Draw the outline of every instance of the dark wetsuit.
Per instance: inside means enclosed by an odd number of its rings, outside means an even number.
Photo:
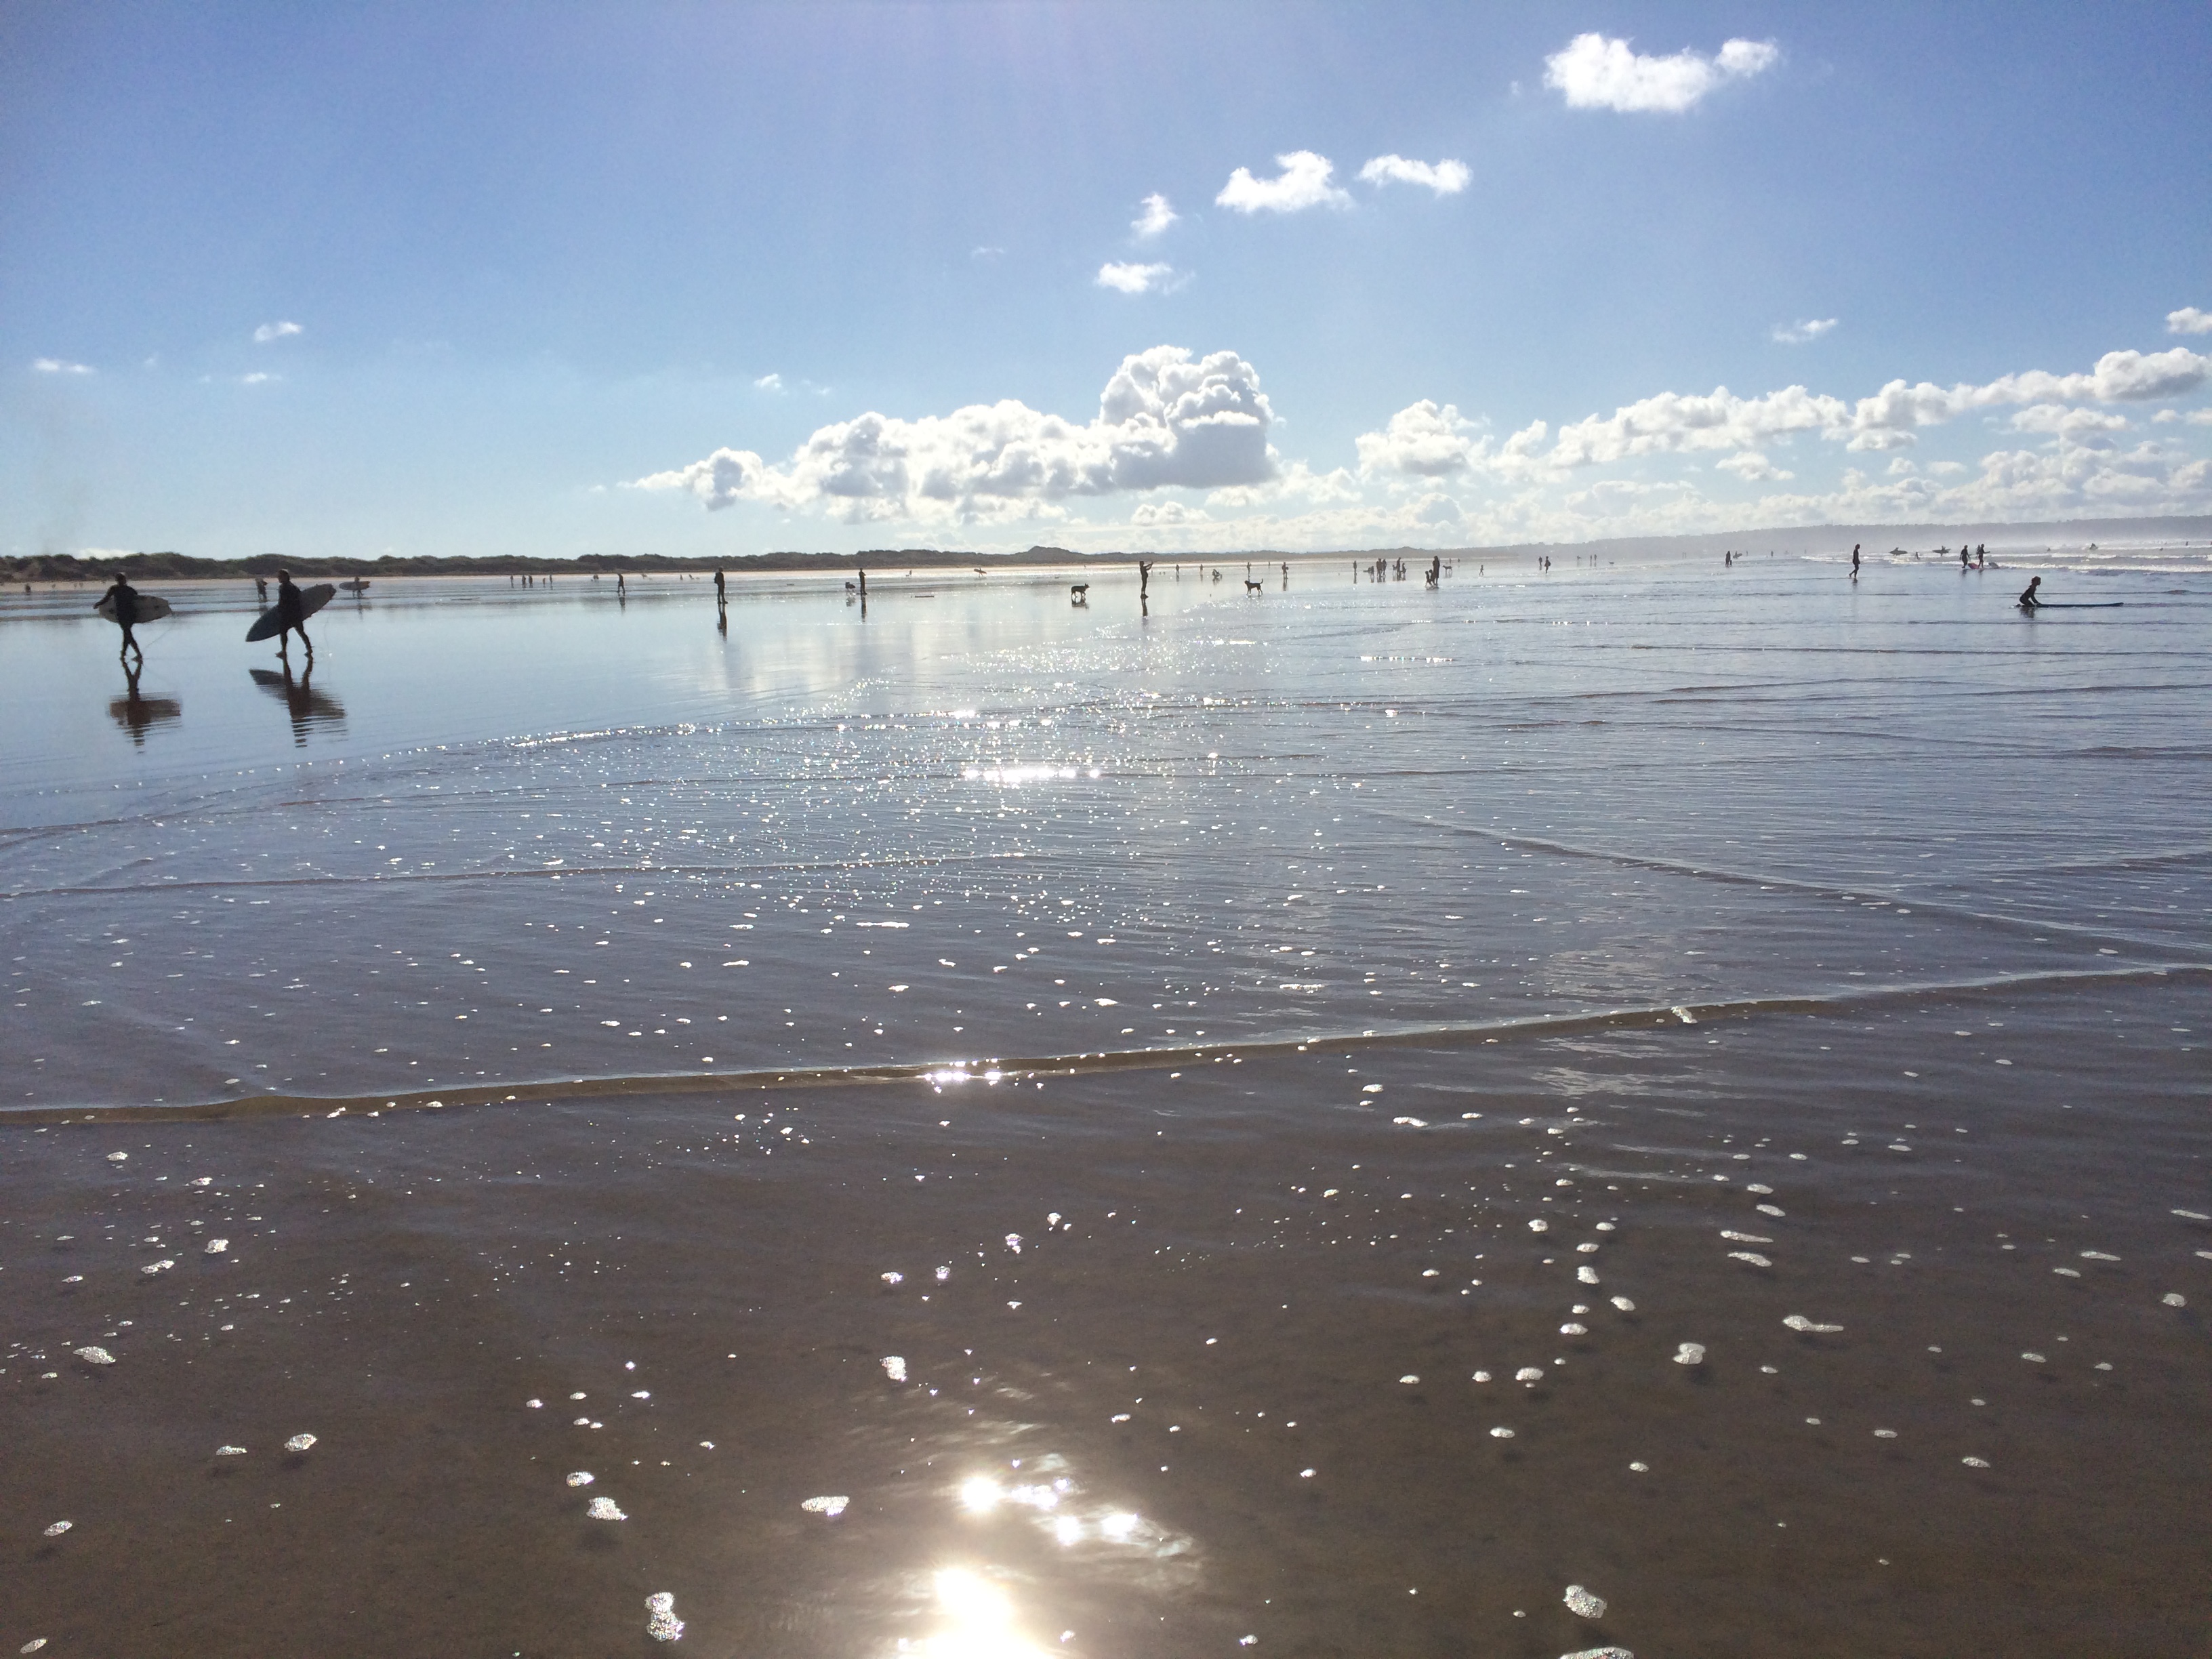
[[[305,628],[306,614],[303,598],[299,588],[289,580],[280,580],[276,603],[280,622],[280,654],[284,652],[290,630],[298,630],[311,658],[313,652],[313,645]]]
[[[138,594],[128,583],[126,579],[118,578],[103,595],[103,602],[112,601],[115,620],[122,630],[122,647],[125,652],[137,650],[143,657],[143,650],[136,641],[133,630],[139,616]]]

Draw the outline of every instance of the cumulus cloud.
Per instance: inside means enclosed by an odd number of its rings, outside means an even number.
[[[1256,179],[1247,167],[1238,167],[1216,198],[1216,204],[1249,215],[1261,211],[1291,213],[1322,205],[1341,207],[1350,205],[1350,195],[1333,183],[1333,163],[1327,158],[1309,150],[1297,150],[1275,157],[1281,172],[1274,179]]]
[[[1912,428],[1941,423],[1972,410],[2015,404],[2131,402],[2167,399],[2193,392],[2212,377],[2212,358],[2177,346],[2165,352],[2146,354],[2130,349],[2106,353],[2089,372],[2059,375],[2039,370],[2006,375],[1980,386],[1961,383],[1945,389],[1925,381],[1912,386],[1899,379],[1887,383],[1874,396],[1860,399],[1851,415],[1854,448],[1890,447],[1890,440],[1909,441]]]
[[[1211,515],[1201,509],[1173,501],[1155,502],[1148,501],[1139,504],[1131,514],[1129,521],[1133,526],[1149,527],[1211,522]]]
[[[1206,489],[1265,483],[1276,475],[1268,435],[1273,416],[1254,368],[1231,351],[1196,358],[1186,349],[1164,344],[1126,357],[1102,393],[1098,414],[1085,424],[1042,413],[1012,399],[909,421],[872,412],[817,429],[781,466],[751,452],[724,448],[693,464],[634,481],[637,488],[690,492],[712,510],[749,501],[780,508],[830,510],[851,522],[900,520],[961,525],[1054,516],[1067,500],[1173,488]]]
[[[33,361],[31,365],[33,371],[42,374],[73,375],[88,375],[95,373],[91,367],[79,362],[50,357],[42,357]]]
[[[1171,265],[1163,263],[1109,262],[1102,265],[1095,279],[1097,285],[1114,289],[1125,294],[1136,295],[1161,290],[1170,284],[1176,274]]]
[[[1361,181],[1378,185],[1389,182],[1402,182],[1428,186],[1439,197],[1461,192],[1471,180],[1471,171],[1464,162],[1449,158],[1432,164],[1389,154],[1369,160],[1358,175]]]
[[[2036,404],[2018,410],[2009,422],[2014,430],[2055,435],[2074,435],[2087,433],[2107,433],[2128,430],[2130,423],[2125,416],[2092,409],[2073,408],[2057,404]]]
[[[258,343],[266,343],[287,337],[301,335],[304,332],[303,325],[289,319],[259,325],[253,331],[252,338]]]
[[[1358,482],[1349,471],[1340,466],[1325,473],[1316,472],[1302,459],[1280,464],[1273,479],[1259,485],[1231,485],[1214,490],[1207,498],[1208,505],[1226,509],[1248,508],[1265,503],[1297,500],[1314,503],[1356,502],[1363,498]]]
[[[1832,432],[1848,428],[1850,408],[1838,398],[1810,393],[1803,386],[1794,386],[1756,398],[1740,398],[1723,386],[1709,395],[1662,393],[1617,409],[1611,416],[1592,416],[1561,427],[1547,459],[1556,466],[1580,467],[1650,454],[1757,448],[1777,438],[1804,432]]]
[[[1795,473],[1775,467],[1765,454],[1754,451],[1744,450],[1734,453],[1714,464],[1716,470],[1728,472],[1747,482],[1777,481],[1792,479]]]
[[[1731,38],[1712,58],[1687,49],[1664,58],[1636,53],[1629,41],[1592,32],[1576,36],[1566,47],[1546,58],[1545,84],[1560,91],[1570,107],[1609,109],[1624,112],[1680,112],[1689,110],[1723,83],[1761,74],[1780,60],[1779,48],[1772,43]]]
[[[1424,399],[1395,413],[1382,431],[1361,434],[1354,440],[1362,473],[1370,477],[1389,475],[1434,478],[1467,471],[1483,453],[1486,441],[1474,435],[1475,424],[1463,418],[1455,406]]]
[[[1986,383],[1942,386],[1896,380],[1855,402],[1795,385],[1757,397],[1741,397],[1720,386],[1708,394],[1659,393],[1552,429],[1539,420],[1496,446],[1454,406],[1425,399],[1398,411],[1383,428],[1355,439],[1362,477],[1389,483],[1464,476],[1532,485],[1560,482],[1579,471],[1651,457],[1711,453],[1716,468],[1747,482],[1782,481],[1791,477],[1768,453],[1802,436],[1834,442],[1861,453],[1904,451],[1918,443],[1918,430],[1978,410],[2012,407],[2012,429],[2042,435],[2077,458],[2112,451],[2132,422],[2111,406],[2180,397],[2212,380],[2212,357],[2177,348],[2161,353],[2108,352],[2089,371],[2063,374],[2038,370],[2008,374]],[[2160,423],[2212,422],[2212,411],[2163,411],[2151,418]],[[1900,481],[1916,477],[1915,468],[1892,464],[1890,477]]]
[[[785,388],[779,372],[770,372],[755,379],[752,384],[756,389],[770,392],[781,392]]]
[[[1162,234],[1180,219],[1164,194],[1154,192],[1143,199],[1139,217],[1132,222],[1132,230],[1139,240],[1152,240]]]
[[[1838,325],[1838,319],[1832,318],[1825,319],[1808,319],[1786,325],[1778,324],[1771,330],[1771,337],[1775,343],[1786,344],[1802,344],[1819,338],[1834,329]]]
[[[2212,333],[2212,314],[2192,306],[2170,312],[2166,319],[2168,331],[2176,334],[2196,334]]]

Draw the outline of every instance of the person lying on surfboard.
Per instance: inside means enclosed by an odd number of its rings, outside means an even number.
[[[2018,602],[2020,608],[2031,612],[2039,608],[2041,603],[2038,595],[2041,577],[2038,575],[2032,578],[2028,586],[2020,596]]]
[[[122,631],[122,647],[118,653],[120,659],[136,651],[143,663],[143,653],[135,638],[134,627],[139,617],[139,594],[129,583],[126,575],[120,574],[103,596],[101,603],[112,602],[113,617]]]
[[[304,602],[301,592],[294,584],[288,568],[281,568],[277,573],[278,587],[276,603],[283,626],[278,635],[280,657],[288,655],[289,635],[297,629],[311,664],[313,657],[313,647],[305,625],[306,617]]]

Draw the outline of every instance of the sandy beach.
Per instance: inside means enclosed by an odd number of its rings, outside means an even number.
[[[2206,1153],[2205,571],[2148,555],[2039,567],[2119,609],[2021,617],[2009,574],[1802,559],[1370,582],[1317,562],[1247,598],[1240,578],[1097,576],[1085,606],[1052,580],[913,580],[855,604],[822,583],[739,592],[720,631],[704,584],[380,586],[318,617],[312,683],[237,643],[243,613],[177,603],[137,692],[175,711],[133,723],[105,623],[0,606],[11,709],[0,912],[9,965],[0,1209],[1,1641],[56,1654],[648,1653],[809,1654],[1910,1654],[2185,1651],[2203,1630],[2203,1325],[2212,1246]]]

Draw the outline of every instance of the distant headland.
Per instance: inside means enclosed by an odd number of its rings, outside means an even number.
[[[699,557],[642,554],[593,554],[568,557],[529,556],[323,557],[301,550],[216,559],[175,551],[49,553],[0,564],[0,579],[14,582],[84,580],[126,574],[135,579],[185,580],[270,576],[285,566],[303,575],[380,577],[732,572],[833,573],[862,567],[884,570],[1130,565],[1144,561],[1214,563],[1431,557],[1500,562],[1547,556],[1605,560],[1717,557],[1725,550],[1752,555],[1846,553],[1856,542],[1881,551],[1921,550],[1961,542],[2014,550],[2121,544],[2212,547],[2212,515],[2123,519],[1783,526],[1685,534],[1462,547],[1397,547],[1295,551],[1262,547],[1232,550],[1121,550],[1089,551],[1040,544],[1013,553],[931,548],[874,549],[854,553],[787,551]]]

